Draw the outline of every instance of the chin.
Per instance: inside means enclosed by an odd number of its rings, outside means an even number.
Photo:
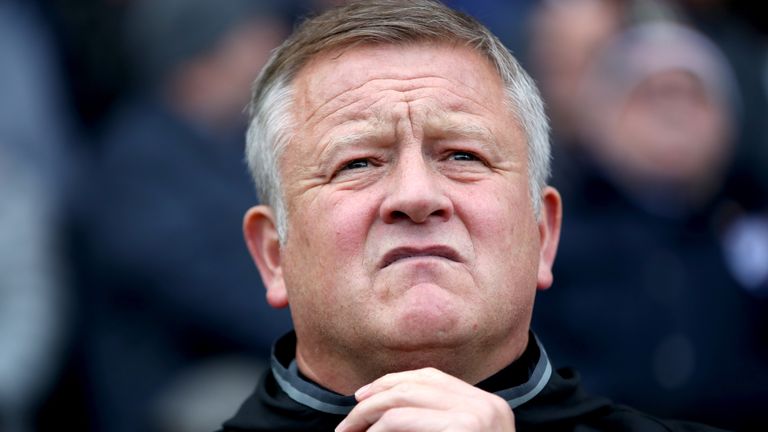
[[[462,324],[462,320],[457,317],[449,317],[445,316],[433,317],[421,314],[403,318],[381,334],[386,335],[383,341],[384,347],[390,350],[404,353],[415,352],[441,351],[442,352],[460,349],[474,340],[476,335]]]
[[[397,301],[381,310],[384,327],[381,334],[386,336],[387,346],[394,349],[411,350],[434,348],[449,347],[460,345],[473,337],[472,330],[475,320],[471,310],[463,299],[437,285],[429,283],[423,283],[412,287],[401,297]]]
[[[404,333],[395,339],[388,340],[383,350],[379,351],[377,358],[371,364],[377,364],[378,375],[403,371],[414,370],[431,367],[453,375],[458,376],[462,373],[462,367],[466,362],[461,359],[476,358],[476,351],[472,345],[472,338],[457,334],[429,334],[419,331],[408,334]]]

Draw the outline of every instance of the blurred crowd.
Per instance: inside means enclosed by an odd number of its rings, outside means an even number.
[[[582,373],[587,389],[662,416],[682,417],[736,430],[764,430],[768,425],[759,413],[768,401],[768,203],[765,175],[768,171],[765,85],[764,77],[768,37],[713,2],[570,0],[542,2],[532,14],[527,58],[548,103],[553,128],[554,182],[564,196],[564,221],[560,248],[554,270],[556,284],[537,299],[534,328],[547,343],[553,360],[571,363]]]
[[[22,432],[47,430],[189,432],[214,430],[252,389],[267,362],[271,341],[291,327],[288,311],[271,309],[241,236],[241,217],[257,200],[242,157],[249,86],[270,53],[301,18],[340,1],[302,0],[0,0],[0,235],[0,432]],[[552,289],[539,293],[532,327],[549,348],[554,365],[575,365],[589,390],[658,415],[694,420],[736,430],[768,430],[763,410],[768,403],[768,55],[768,23],[757,2],[731,0],[456,0],[445,2],[478,18],[503,39],[539,83],[552,122],[553,182],[564,198],[564,225]]]

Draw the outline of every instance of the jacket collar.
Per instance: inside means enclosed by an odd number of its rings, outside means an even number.
[[[271,361],[272,372],[280,388],[293,400],[321,412],[340,415],[347,415],[356,404],[355,396],[345,396],[324,388],[302,376],[298,370],[295,359],[296,337],[295,332],[290,332],[278,340],[273,347]],[[552,376],[552,367],[544,348],[536,336],[531,331],[528,346],[519,359],[497,373],[477,385],[477,387],[493,392],[508,402],[511,408],[516,408],[532,399],[542,391]]]

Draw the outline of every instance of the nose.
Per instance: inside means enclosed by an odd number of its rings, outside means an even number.
[[[452,201],[446,194],[439,173],[426,162],[421,152],[412,152],[415,154],[402,155],[395,168],[390,174],[388,193],[381,205],[380,212],[382,220],[386,223],[396,223],[400,221],[407,221],[419,224],[425,223],[431,220],[446,221],[452,217],[454,210]]]

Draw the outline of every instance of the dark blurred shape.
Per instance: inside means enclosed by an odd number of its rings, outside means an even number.
[[[534,328],[548,345],[555,363],[574,364],[583,374],[588,389],[661,416],[681,417],[739,430],[764,430],[767,426],[760,409],[768,400],[768,362],[764,348],[766,303],[741,285],[728,265],[723,235],[745,217],[743,198],[765,202],[754,186],[735,183],[729,172],[735,145],[734,125],[739,116],[740,99],[727,62],[714,45],[697,32],[675,24],[656,22],[631,27],[601,49],[585,72],[576,104],[581,107],[570,145],[558,148],[558,157],[566,159],[564,166],[557,163],[554,181],[564,194],[564,226],[552,290],[538,296]]]
[[[124,12],[133,1],[97,0],[32,0],[31,2],[39,5],[54,36],[54,41],[60,53],[61,71],[72,104],[70,108],[72,118],[82,129],[82,136],[89,138],[98,129],[105,114],[121,92],[133,86],[132,68],[128,67],[119,29]],[[89,139],[80,139],[74,144],[83,150],[89,150],[94,143]]]
[[[60,366],[63,358],[63,347],[69,331],[68,288],[59,241],[63,196],[73,161],[65,151],[70,144],[71,126],[65,110],[60,79],[55,61],[56,55],[47,31],[36,9],[25,2],[3,1],[0,5],[0,127],[0,262],[0,430],[7,432],[33,431],[34,415]]]
[[[271,50],[287,33],[287,24],[275,3],[232,0],[144,0],[133,3],[126,12],[126,44],[139,84],[135,93],[126,96],[109,115],[90,174],[85,179],[77,217],[80,249],[77,260],[84,302],[83,349],[90,411],[98,431],[183,431],[212,430],[218,426],[255,383],[273,340],[291,327],[288,312],[271,310],[264,300],[265,291],[242,239],[241,222],[246,209],[257,202],[243,158],[245,114],[250,85]],[[212,376],[224,378],[217,387],[206,386]],[[198,419],[192,426],[185,419]]]
[[[309,7],[316,12],[320,12],[343,4],[348,2],[350,0],[309,0]]]
[[[446,0],[444,3],[473,17],[480,21],[496,35],[518,58],[522,60],[522,54],[525,49],[525,23],[528,17],[540,0],[517,0],[513,1],[503,0]]]

